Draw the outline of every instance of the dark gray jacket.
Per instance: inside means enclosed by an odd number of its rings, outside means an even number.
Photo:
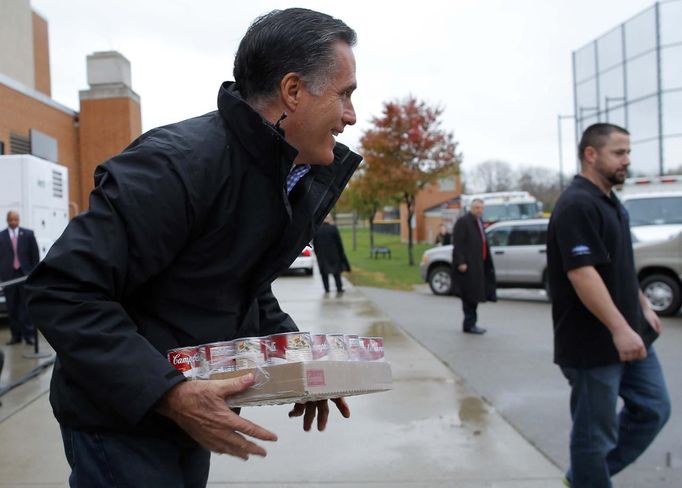
[[[285,182],[297,151],[285,142],[283,135],[241,100],[232,83],[224,83],[219,92],[218,111],[147,132],[119,154],[97,168],[88,211],[72,220],[63,234],[28,280],[29,311],[33,321],[58,353],[51,386],[51,402],[58,422],[73,428],[144,432],[162,432],[171,424],[152,410],[161,395],[184,378],[166,360],[167,349],[236,338],[296,330],[295,322],[281,310],[271,291],[271,282],[292,263],[335,202],[362,158],[340,145],[335,148],[335,161],[329,166],[314,166],[287,198]]]

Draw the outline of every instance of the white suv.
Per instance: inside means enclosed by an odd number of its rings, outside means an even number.
[[[489,227],[486,232],[495,268],[497,284],[499,288],[543,288],[548,291],[548,282],[546,270],[546,246],[548,219],[528,219],[524,220],[512,220],[499,222]],[[421,276],[430,286],[435,295],[447,295],[451,293],[451,276],[452,244],[429,249],[424,253],[420,267]]]
[[[676,236],[682,229],[682,175],[666,175],[628,178],[621,187],[616,189],[619,198],[629,213],[633,242],[652,242],[666,240]]]

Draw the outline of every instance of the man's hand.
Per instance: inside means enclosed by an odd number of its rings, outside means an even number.
[[[467,264],[461,264],[457,266],[457,270],[461,273],[465,273],[466,272],[468,268]]]
[[[327,424],[329,413],[329,409],[327,400],[312,402],[308,402],[304,404],[297,403],[289,414],[289,417],[298,417],[304,414],[303,425],[304,431],[309,431],[317,414],[318,419],[317,424],[318,431],[323,431]],[[345,419],[350,417],[350,410],[344,398],[331,399],[336,405],[339,411]]]
[[[246,436],[269,441],[277,441],[276,435],[251,422],[240,417],[229,409],[224,399],[250,387],[254,381],[253,375],[249,374],[241,377],[227,380],[209,380],[185,381],[171,388],[162,398],[156,408],[157,412],[170,418],[202,446],[210,451],[232,455],[247,460],[251,454],[266,456],[266,450],[247,439]]]
[[[620,360],[623,362],[637,360],[646,358],[647,352],[642,338],[633,330],[629,326],[621,327],[618,331],[612,333],[613,341],[615,346],[619,353]]]

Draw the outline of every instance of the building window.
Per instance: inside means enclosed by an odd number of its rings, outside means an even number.
[[[443,178],[439,179],[439,190],[442,192],[450,192],[455,191],[456,187],[455,177],[449,177],[447,178]]]
[[[30,138],[12,133],[10,135],[10,154],[30,154]]]

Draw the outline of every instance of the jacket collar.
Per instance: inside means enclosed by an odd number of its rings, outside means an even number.
[[[289,164],[288,170],[299,151],[286,142],[284,132],[281,128],[276,128],[265,119],[242,99],[235,82],[224,82],[220,88],[218,96],[218,108],[221,115],[230,130],[239,140],[245,149],[252,157],[257,164],[270,168],[273,160],[278,160],[282,156]]]

